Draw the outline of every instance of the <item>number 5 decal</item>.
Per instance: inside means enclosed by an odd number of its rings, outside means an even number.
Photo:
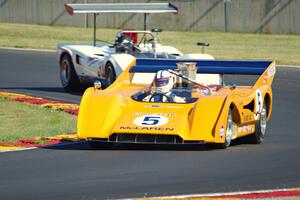
[[[168,118],[164,116],[154,115],[145,115],[138,117],[134,119],[133,123],[136,125],[141,126],[161,126],[168,123],[169,119]]]
[[[159,123],[159,121],[160,117],[158,116],[159,117],[149,116],[145,116],[143,121],[142,124],[143,125],[155,125]]]

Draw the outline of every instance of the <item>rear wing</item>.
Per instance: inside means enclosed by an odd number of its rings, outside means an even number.
[[[67,4],[66,2],[65,7],[66,11],[71,15],[76,14],[74,13],[83,14],[93,14],[94,18],[93,23],[94,32],[93,30],[93,45],[96,46],[96,17],[98,14],[117,13],[127,13],[136,14],[140,13],[144,14],[144,30],[148,29],[147,28],[147,15],[153,13],[172,13],[177,14],[178,12],[178,8],[174,5],[170,3],[104,3],[82,4]]]
[[[95,3],[93,4],[65,4],[65,7],[69,14],[72,15],[75,13],[88,14],[110,13],[144,13],[148,14],[153,13],[178,13],[178,9],[177,7],[170,3]]]
[[[150,73],[154,73],[160,70],[165,70],[169,69],[176,70],[176,63],[181,62],[192,62],[196,63],[197,69],[197,73],[223,74],[237,74],[260,75],[268,68],[272,61],[234,61],[212,60],[177,60],[155,59],[136,59],[136,65],[131,68],[129,72]]]
[[[253,75],[260,75],[259,79],[257,80],[256,84],[264,84],[266,83],[271,85],[276,71],[275,66],[275,61],[244,61],[230,60],[226,61],[222,60],[177,60],[155,59],[136,59],[136,65],[131,67],[129,70],[129,73],[155,73],[160,70],[166,70],[170,69],[173,70],[177,69],[176,63],[181,62],[192,62],[196,63],[197,69],[197,73],[202,74],[221,74],[219,75],[228,74]]]

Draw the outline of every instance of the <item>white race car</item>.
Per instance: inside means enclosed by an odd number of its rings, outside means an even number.
[[[160,59],[202,59],[209,60],[214,59],[211,55],[202,53],[196,54],[184,54],[177,49],[171,46],[167,46],[160,44],[158,33],[162,31],[161,29],[153,29],[150,31],[146,31],[124,30],[117,33],[113,44],[96,44],[96,14],[101,13],[144,13],[145,19],[145,23],[144,28],[146,28],[146,18],[148,13],[177,13],[177,9],[174,5],[167,3],[138,3],[130,4],[65,4],[65,7],[69,14],[78,13],[90,13],[94,14],[94,38],[93,45],[71,44],[58,44],[58,52],[60,67],[60,75],[63,88],[67,91],[77,90],[81,84],[90,84],[97,80],[102,82],[103,87],[107,87],[115,81],[116,77],[118,77],[129,64],[135,60],[135,57],[139,59],[147,58]],[[197,43],[202,47],[210,45],[207,43]]]

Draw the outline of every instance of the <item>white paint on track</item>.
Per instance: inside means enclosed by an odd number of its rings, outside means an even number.
[[[15,152],[24,151],[36,149],[39,147],[30,147],[28,148],[23,148],[19,149],[11,150],[0,151],[0,153],[2,153]]]
[[[0,47],[0,49],[9,50],[24,51],[28,51],[43,52],[57,52],[56,50],[44,49],[38,49],[24,48],[20,48],[6,47]]]
[[[245,191],[237,192],[219,193],[215,193],[197,194],[179,195],[169,196],[151,197],[144,197],[142,198],[157,199],[178,199],[191,198],[195,198],[214,197],[218,197],[222,198],[222,196],[227,196],[253,194],[260,194],[276,192],[283,192],[290,191],[299,190],[300,188],[284,188],[282,189],[277,189],[263,190]],[[134,200],[138,198],[127,198],[125,199],[118,199],[121,200]]]
[[[277,67],[284,68],[288,67],[291,68],[296,68],[300,69],[300,66],[294,65],[277,65]]]

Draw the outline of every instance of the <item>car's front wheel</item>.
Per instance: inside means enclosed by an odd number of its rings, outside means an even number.
[[[106,80],[105,83],[105,87],[107,87],[111,85],[116,79],[116,76],[114,68],[112,64],[113,63],[108,62],[106,65],[105,70],[105,76]]]
[[[225,139],[224,143],[218,144],[218,147],[222,149],[225,149],[230,146],[232,138],[233,132],[233,125],[232,114],[232,110],[229,110],[227,118],[227,123],[225,135]]]
[[[70,92],[70,91],[74,91],[79,89],[79,80],[74,68],[71,58],[68,54],[64,54],[61,59],[60,64],[60,76],[62,85],[65,91]]]

